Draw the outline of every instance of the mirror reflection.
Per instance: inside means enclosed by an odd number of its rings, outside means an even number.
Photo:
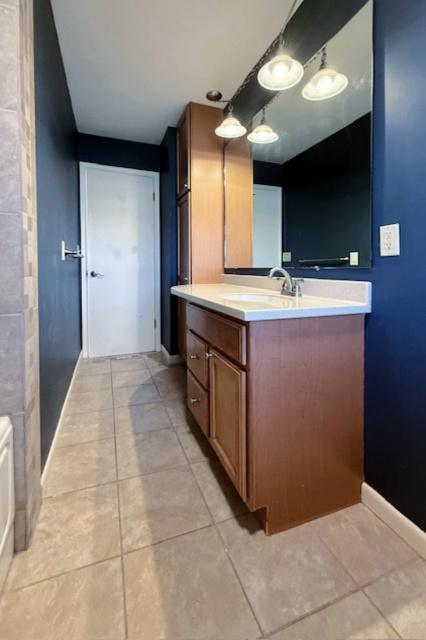
[[[368,267],[370,263],[371,240],[370,213],[371,188],[370,183],[370,149],[372,94],[372,9],[370,1],[307,63],[302,81],[288,89],[275,94],[262,111],[254,115],[247,137],[235,139],[227,143],[225,151],[226,268],[267,268],[282,264],[285,268],[352,267]]]

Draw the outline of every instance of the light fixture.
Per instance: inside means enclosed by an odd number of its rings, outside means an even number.
[[[336,96],[345,90],[348,85],[348,80],[347,76],[332,69],[327,66],[327,59],[326,46],[322,51],[322,56],[319,70],[303,88],[302,94],[305,99],[312,101],[316,101],[325,100]]]
[[[262,118],[260,124],[247,136],[249,141],[253,143],[260,144],[269,144],[274,142],[278,140],[279,138],[278,134],[266,123],[265,108],[262,108]]]
[[[233,116],[233,108],[230,103],[228,106],[228,113],[222,122],[215,130],[215,134],[220,137],[225,138],[237,138],[242,136],[246,134],[247,130],[240,122],[237,118]]]
[[[279,91],[291,88],[297,84],[303,77],[304,71],[302,64],[285,53],[280,53],[271,60],[262,66],[257,75],[258,81],[261,86],[269,90]]]
[[[297,0],[293,0],[293,2],[284,25],[280,33],[278,53],[270,60],[262,66],[257,75],[258,82],[263,87],[269,90],[279,91],[288,89],[296,85],[302,78],[304,73],[304,69],[302,64],[284,52],[284,32],[297,4]]]

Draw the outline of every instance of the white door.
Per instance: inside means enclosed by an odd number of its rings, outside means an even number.
[[[276,265],[281,265],[282,261],[282,191],[281,187],[254,184],[254,191],[253,220],[253,267],[270,267]]]
[[[96,357],[154,351],[158,346],[156,326],[158,322],[158,209],[158,174],[81,163],[82,209],[82,234],[84,258],[82,267],[83,287],[83,325],[84,353],[89,357]]]

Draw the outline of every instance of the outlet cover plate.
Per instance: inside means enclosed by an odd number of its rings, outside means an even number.
[[[400,256],[400,232],[399,223],[395,224],[385,225],[380,227],[380,256]]]

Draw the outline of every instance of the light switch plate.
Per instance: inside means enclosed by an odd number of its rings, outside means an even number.
[[[282,257],[283,262],[291,262],[292,260],[292,256],[291,252],[283,252]]]
[[[399,223],[396,224],[386,225],[380,227],[380,256],[400,256],[400,232]]]
[[[354,252],[350,252],[349,257],[349,262],[350,266],[359,266],[359,252],[355,251]]]

